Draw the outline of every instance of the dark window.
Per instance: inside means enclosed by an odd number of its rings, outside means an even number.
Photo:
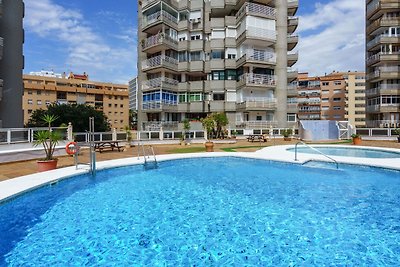
[[[221,101],[225,100],[225,94],[223,93],[214,93],[213,96],[213,100],[216,101]]]

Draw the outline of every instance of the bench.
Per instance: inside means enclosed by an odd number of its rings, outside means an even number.
[[[250,142],[258,141],[259,142],[266,142],[268,141],[268,137],[264,135],[256,134],[258,135],[250,135],[247,137],[247,141]]]
[[[100,152],[100,153],[104,150],[109,150],[114,151],[114,149],[116,149],[120,152],[123,147],[124,146],[120,146],[118,141],[96,141],[95,143],[94,141],[94,146],[95,150]]]

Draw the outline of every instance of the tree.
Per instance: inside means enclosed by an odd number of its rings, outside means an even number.
[[[209,139],[212,137],[218,138],[222,138],[224,137],[223,133],[223,129],[229,122],[227,117],[225,113],[211,113],[213,114],[209,114],[205,119],[204,117],[201,121],[203,126],[207,132],[207,139]]]
[[[108,122],[106,117],[103,112],[95,110],[94,107],[82,104],[52,104],[45,110],[40,109],[33,112],[26,126],[29,127],[42,127],[47,126],[42,119],[44,115],[52,115],[58,118],[53,122],[53,126],[59,126],[63,124],[68,124],[70,121],[73,125],[74,132],[84,132],[89,130],[89,117],[94,117],[95,127],[95,131],[98,132],[106,131],[110,130],[110,126]]]

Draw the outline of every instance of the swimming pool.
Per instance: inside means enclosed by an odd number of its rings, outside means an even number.
[[[60,182],[56,185],[44,187],[0,205],[0,265],[21,265],[26,262],[33,266],[54,265],[60,266],[105,264],[147,266],[167,265],[176,266],[214,266],[317,265],[396,265],[400,259],[400,189],[400,172],[374,168],[342,166],[340,170],[312,168],[291,164],[239,158],[205,158],[162,162],[158,169],[144,171],[142,166],[126,167],[100,171],[95,178],[83,175]]]
[[[327,155],[334,156],[356,157],[367,158],[400,158],[400,153],[396,152],[379,149],[358,148],[350,147],[351,146],[342,147],[318,146],[311,146],[323,153]],[[297,149],[298,153],[319,154],[318,152],[308,147],[298,147]],[[295,148],[288,148],[287,151],[295,152]]]

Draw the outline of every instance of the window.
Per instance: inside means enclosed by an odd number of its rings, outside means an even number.
[[[226,70],[226,79],[229,80],[236,80],[237,78],[236,70]]]
[[[41,100],[37,100],[37,105],[42,105],[42,101]]]
[[[213,100],[216,101],[221,101],[225,100],[225,94],[223,93],[214,93],[213,96]]]
[[[45,102],[46,106],[49,106],[51,104],[50,100],[46,100]]]
[[[123,108],[125,106],[122,104],[120,104],[120,108]]]
[[[360,86],[364,87],[365,85],[365,83],[355,83],[356,88],[357,87],[362,87]]]
[[[29,99],[27,100],[28,104],[33,104],[33,100],[31,99]]]
[[[110,104],[109,102],[108,107],[110,107],[111,109],[112,105],[111,102]]]
[[[187,102],[187,94],[185,93],[179,93],[179,103],[183,103]]]
[[[224,56],[224,51],[222,50],[213,50],[211,53],[211,59],[224,59],[225,55]]]
[[[322,102],[329,102],[329,98],[322,98]]]
[[[339,106],[335,106],[334,105],[333,110],[341,110],[341,107]]]
[[[262,116],[258,115],[256,117],[256,121],[262,121]]]
[[[32,109],[28,109],[28,114],[32,114],[33,110]]]
[[[341,98],[333,98],[333,101],[336,102],[340,102],[341,100]]]
[[[178,58],[179,62],[184,62],[188,61],[187,52],[185,51],[180,51],[178,54]]]
[[[200,92],[192,92],[194,93],[189,93],[189,102],[195,102],[202,101],[203,99],[203,94]]]
[[[329,82],[322,82],[322,86],[329,86]]]
[[[200,40],[201,39],[201,35],[199,34],[195,34],[197,35],[192,35],[191,38],[191,40]]]
[[[227,57],[229,59],[236,59],[236,54],[228,54]]]
[[[39,90],[37,91],[37,95],[41,95],[42,92]]]
[[[30,90],[28,90],[28,94],[32,94],[32,91]]]
[[[340,81],[336,81],[335,80],[334,85],[341,85],[343,83]]]
[[[287,121],[290,122],[296,122],[296,114],[294,114],[288,113],[287,116]]]
[[[329,92],[329,90],[322,90],[322,94],[328,94]]]
[[[225,71],[221,70],[222,71],[212,71],[212,80],[225,80]]]
[[[201,55],[201,51],[194,51],[196,52],[191,52],[190,55],[190,61],[198,61],[202,60]]]

